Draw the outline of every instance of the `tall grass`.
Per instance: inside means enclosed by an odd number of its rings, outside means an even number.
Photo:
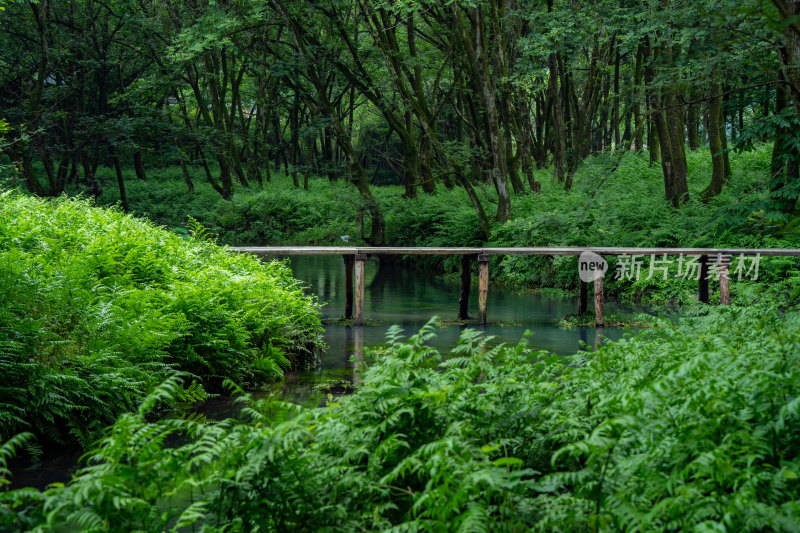
[[[131,409],[174,370],[189,372],[210,391],[218,391],[224,378],[250,385],[279,376],[289,357],[302,356],[321,342],[316,303],[306,296],[283,263],[265,263],[226,251],[203,237],[199,225],[191,236],[181,236],[113,209],[94,208],[86,201],[64,199],[42,200],[7,192],[0,194],[0,376],[0,435],[5,438],[25,429],[59,442],[76,439],[85,445],[120,413]]]

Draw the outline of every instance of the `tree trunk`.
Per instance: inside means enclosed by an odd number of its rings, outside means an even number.
[[[406,126],[404,131],[398,132],[403,148],[403,172],[401,177],[405,191],[403,195],[407,198],[417,198],[417,185],[419,182],[420,159],[419,148],[416,139],[411,111],[406,111],[405,116],[405,122]]]
[[[74,185],[78,185],[78,168],[80,163],[79,160],[79,156],[76,151],[72,156],[72,162],[68,179],[68,183]]]
[[[423,134],[420,140],[421,150],[420,169],[421,187],[426,194],[433,194],[436,189],[431,165],[432,149],[430,138],[425,134]]]
[[[651,166],[660,160],[660,155],[658,133],[655,127],[655,123],[653,117],[647,117],[647,131],[648,129],[647,139],[649,154],[649,159]]]
[[[679,88],[674,87],[667,90],[666,109],[665,116],[668,121],[669,141],[675,167],[674,184],[676,198],[679,203],[684,203],[689,200],[688,182],[687,184],[688,171],[685,148],[685,131],[682,108],[680,104]],[[674,54],[672,45],[665,45],[662,50],[668,65],[672,65]]]
[[[295,93],[293,103],[290,112],[290,144],[291,174],[292,180],[295,190],[300,187],[298,175],[298,171],[299,133],[298,129],[299,125],[299,97],[297,93]]]
[[[246,162],[246,173],[247,181],[256,181],[263,188],[263,179],[259,169],[257,153],[257,134],[251,141],[250,134],[250,126],[252,118],[252,112],[250,118],[246,118],[242,104],[240,94],[237,94],[236,103],[236,114],[239,118],[239,124],[241,132],[243,149]]]
[[[730,181],[732,174],[729,158],[727,138],[727,133],[726,122],[724,118],[724,107],[721,113],[719,133],[721,146],[724,169],[724,180],[726,183]]]
[[[218,164],[220,169],[220,179],[222,183],[221,194],[224,199],[229,200],[232,198],[233,192],[231,167],[227,159],[224,155],[220,154],[217,157]]]
[[[800,23],[798,23],[798,15],[800,15],[800,3],[796,0],[772,0],[784,21],[789,23],[783,25],[784,33],[783,45],[779,54],[782,75],[788,87],[788,96],[792,103],[796,115],[800,120]]]
[[[677,208],[680,204],[688,200],[688,188],[686,178],[686,164],[684,147],[683,126],[674,92],[669,91],[666,98],[662,100],[660,88],[654,86],[656,53],[660,51],[662,56],[666,54],[668,65],[671,61],[671,47],[664,47],[662,51],[649,45],[646,52],[645,63],[645,79],[650,92],[651,115],[659,140],[665,192],[665,197],[668,203]]]
[[[674,89],[670,89],[669,94],[667,112],[665,116],[668,120],[669,142],[673,155],[673,160],[675,167],[674,185],[676,197],[680,203],[684,203],[689,200],[688,182],[687,184],[688,171],[685,148],[685,130],[683,121],[681,108],[678,103],[678,98]]]
[[[549,60],[550,72],[549,84],[550,90],[550,108],[553,115],[553,132],[554,170],[559,183],[565,182],[566,158],[566,131],[564,125],[564,121],[563,112],[558,84],[560,78],[556,54],[552,53]]]
[[[513,147],[513,138],[512,133],[513,129],[511,123],[512,119],[508,104],[506,102],[504,114],[504,131],[503,131],[505,147],[506,165],[508,176],[515,194],[522,194],[525,190],[519,174],[519,166],[517,157],[515,157]]]
[[[496,218],[500,223],[508,220],[510,213],[510,197],[508,189],[505,166],[504,147],[502,143],[497,106],[497,98],[492,83],[488,66],[488,51],[486,47],[487,40],[480,6],[467,8],[471,25],[470,32],[465,28],[459,8],[454,6],[454,15],[463,46],[467,56],[467,65],[471,67],[472,81],[476,92],[482,99],[484,109],[485,127],[488,137],[488,145],[492,163],[490,172],[498,196]]]
[[[788,198],[780,192],[784,187],[791,183],[797,183],[800,157],[800,153],[792,144],[788,142],[791,136],[791,131],[790,127],[776,126],[771,162],[771,200],[780,206],[781,211],[788,214],[793,213],[797,200],[796,196]],[[776,87],[776,100],[775,113],[779,115],[788,105],[788,90],[782,73],[779,73],[778,83]]]
[[[541,192],[541,184],[536,180],[532,162],[532,133],[530,121],[530,112],[527,95],[523,94],[519,97],[520,102],[519,106],[522,126],[520,132],[521,137],[518,141],[518,159],[521,165],[522,171],[528,182],[529,187],[532,192],[537,193]]]
[[[659,110],[654,110],[653,115],[654,126],[656,130],[660,147],[662,168],[665,193],[665,198],[672,206],[677,208],[680,204],[675,185],[676,168],[669,136],[668,128],[663,113]]]
[[[200,160],[205,172],[208,183],[212,186],[216,192],[220,194],[225,199],[230,199],[230,196],[226,198],[226,190],[224,186],[221,186],[213,176],[210,169],[209,165],[206,159],[204,154],[200,153]]]
[[[194,186],[190,176],[184,156],[182,154],[179,156],[181,168],[185,183],[186,183],[189,194],[194,194]]]
[[[691,151],[697,150],[700,144],[699,139],[697,105],[690,103],[687,107],[687,122],[686,122],[689,147]]]
[[[707,188],[701,193],[701,199],[706,202],[721,192],[725,181],[725,172],[721,136],[722,129],[720,125],[722,118],[722,88],[719,82],[712,84],[711,89],[712,98],[710,103],[709,112],[709,147],[712,158],[712,176],[711,181]]]
[[[146,176],[144,168],[143,161],[142,152],[139,150],[135,150],[133,154],[134,167],[136,175],[138,180],[146,181]]]
[[[611,125],[614,139],[615,149],[619,149],[622,145],[622,142],[620,134],[620,115],[619,110],[620,88],[620,56],[619,47],[615,46],[615,53],[614,75],[613,88],[613,110],[611,118]]]
[[[214,187],[226,200],[232,199],[233,189],[230,162],[228,158],[230,154],[224,140],[226,136],[224,115],[225,111],[225,105],[220,99],[221,89],[212,76],[209,82],[209,92],[213,117],[209,112],[203,92],[200,87],[198,78],[190,68],[188,74],[189,82],[198,105],[197,109],[200,115],[208,126],[214,128],[218,136],[219,144],[216,151],[216,157],[220,170],[221,187]],[[206,53],[203,58],[206,69],[210,72],[216,72],[215,59],[211,57],[210,53]],[[210,183],[216,184],[208,168],[204,157],[201,157]]]
[[[646,84],[649,88],[650,114],[660,147],[661,162],[666,200],[674,207],[678,207],[679,202],[675,186],[675,165],[672,148],[670,144],[670,136],[662,108],[661,89],[653,85],[655,74],[654,64],[655,56],[653,47],[649,47],[645,59],[646,66],[645,71]]]
[[[635,130],[634,141],[634,149],[638,152],[644,147],[643,136],[643,132],[645,129],[643,126],[643,118],[641,110],[642,90],[641,86],[643,78],[643,68],[644,47],[641,43],[637,48],[636,62],[635,65],[633,86],[634,90],[634,126]],[[647,130],[650,131],[650,121],[648,121]],[[648,136],[648,144],[651,144]]]
[[[307,162],[305,171],[303,177],[303,190],[309,190],[309,181],[312,170],[312,165],[316,158],[316,140],[314,136],[310,136],[308,143],[307,152]]]
[[[610,122],[611,106],[610,89],[611,82],[609,74],[602,75],[602,101],[598,126],[596,132],[596,149],[602,151],[611,147],[611,133]]]

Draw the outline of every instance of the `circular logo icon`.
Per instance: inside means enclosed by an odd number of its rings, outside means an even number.
[[[609,266],[602,256],[593,252],[586,251],[580,254],[578,262],[579,274],[581,280],[587,283],[592,282],[597,279],[603,277]]]

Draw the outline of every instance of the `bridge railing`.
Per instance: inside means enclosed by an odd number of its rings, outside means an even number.
[[[493,255],[521,255],[542,256],[571,255],[578,256],[590,252],[602,257],[609,255],[639,257],[659,255],[664,256],[690,256],[698,259],[698,299],[706,303],[710,300],[708,283],[710,260],[714,257],[720,289],[720,305],[730,304],[730,286],[729,265],[733,256],[800,256],[800,249],[754,248],[671,248],[619,247],[387,247],[291,246],[252,247],[231,247],[232,251],[262,256],[337,255],[343,256],[346,274],[345,293],[345,318],[353,318],[355,325],[363,325],[364,293],[364,269],[366,259],[371,255],[461,255],[461,287],[459,299],[459,319],[468,319],[467,307],[471,286],[471,262],[476,259],[479,266],[478,325],[487,325],[487,300],[489,280],[489,257]],[[604,318],[603,271],[594,281],[595,326],[603,328]],[[588,282],[581,280],[579,286],[578,313],[582,315],[588,307]]]

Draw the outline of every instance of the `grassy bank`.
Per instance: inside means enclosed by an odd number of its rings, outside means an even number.
[[[708,308],[677,326],[650,330],[592,352],[581,352],[565,360],[523,345],[485,349],[479,333],[469,330],[446,358],[425,344],[435,330],[431,325],[405,342],[396,332],[390,334],[390,345],[363,374],[359,391],[324,408],[305,409],[289,404],[247,400],[242,419],[209,424],[177,419],[147,422],[145,409],[122,416],[92,453],[90,463],[68,487],[0,494],[5,506],[0,518],[7,527],[43,530],[165,530],[175,528],[216,531],[797,531],[800,475],[800,313],[796,306],[800,281],[796,274],[786,283],[752,294],[747,308]],[[167,381],[158,394],[172,396],[177,383]],[[165,445],[181,434],[180,445]]]
[[[402,197],[402,187],[373,187],[374,193],[385,214],[387,244],[402,246],[532,246],[585,245],[589,246],[794,247],[800,242],[797,221],[776,210],[768,198],[767,180],[771,154],[770,145],[759,145],[754,151],[730,154],[734,177],[721,194],[706,205],[698,200],[711,175],[711,162],[707,149],[688,154],[691,201],[675,211],[663,200],[663,179],[659,165],[651,166],[645,154],[626,153],[617,167],[618,155],[605,154],[586,161],[578,170],[572,192],[564,192],[559,184],[552,183],[550,170],[537,170],[537,177],[543,184],[542,195],[528,194],[514,197],[511,220],[493,227],[492,240],[484,241],[473,209],[463,189],[447,190],[440,185],[436,193],[411,200]],[[197,192],[189,196],[178,168],[150,169],[148,182],[137,181],[131,172],[127,177],[130,209],[168,227],[183,227],[191,215],[227,243],[297,244],[308,245],[342,244],[342,235],[361,243],[360,200],[354,188],[346,183],[312,178],[309,191],[293,189],[290,179],[279,175],[261,190],[239,188],[232,201],[224,201],[195,173]],[[577,286],[575,257],[517,257],[493,258],[492,280],[522,288],[552,288],[569,291]],[[627,299],[660,304],[692,302],[697,282],[672,277],[668,280],[607,280],[607,291]],[[792,260],[771,259],[762,261],[761,280],[771,283],[784,278]],[[427,256],[416,261],[442,272],[455,272],[459,259]],[[99,202],[109,203],[118,201],[110,172],[104,178],[106,185]],[[494,191],[489,185],[477,188],[490,213],[493,209]],[[748,287],[744,284],[734,284],[734,298]]]
[[[226,251],[203,237],[201,228],[182,237],[115,210],[96,208],[86,202],[65,199],[43,200],[4,192],[0,196],[0,376],[0,435],[5,439],[21,431],[33,431],[46,440],[90,442],[122,412],[131,410],[159,383],[177,369],[191,374],[184,400],[196,399],[202,392],[193,381],[213,392],[220,390],[223,379],[231,379],[250,386],[281,376],[283,367],[321,343],[316,304],[305,295],[284,264],[262,262]]]

